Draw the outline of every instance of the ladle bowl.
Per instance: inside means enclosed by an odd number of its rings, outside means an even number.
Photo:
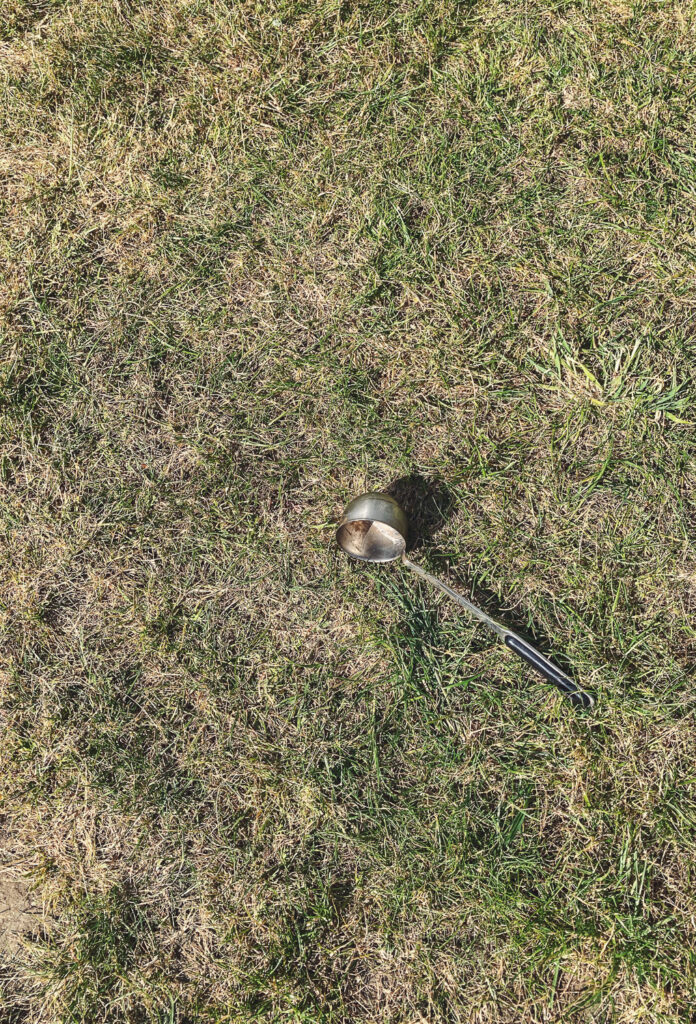
[[[371,562],[388,562],[397,559],[405,553],[408,528],[406,515],[398,503],[388,494],[377,492],[370,492],[355,498],[347,507],[336,532],[336,539],[340,548],[355,559]]]

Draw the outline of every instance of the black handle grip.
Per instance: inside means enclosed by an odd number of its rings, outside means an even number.
[[[574,706],[586,708],[592,706],[593,700],[591,696],[583,690],[570,678],[548,659],[531,645],[513,633],[505,634],[504,641],[508,647],[521,657],[548,681],[554,684],[571,702]]]

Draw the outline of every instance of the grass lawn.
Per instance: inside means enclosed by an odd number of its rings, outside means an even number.
[[[377,0],[6,0],[0,20],[0,899],[18,908],[0,950],[0,1021],[9,1024],[231,1024],[679,1022],[696,1016],[696,322],[696,9],[688,2]],[[413,558],[540,643],[597,698],[591,713],[577,713],[487,632],[402,567],[352,564],[335,550],[332,526],[353,494],[390,487],[403,494],[415,521]]]

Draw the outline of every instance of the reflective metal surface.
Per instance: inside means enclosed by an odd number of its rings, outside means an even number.
[[[405,551],[408,526],[405,514],[397,502],[387,494],[379,492],[371,492],[361,495],[350,502],[336,531],[336,539],[340,548],[353,558],[371,562],[388,562],[399,558]]]

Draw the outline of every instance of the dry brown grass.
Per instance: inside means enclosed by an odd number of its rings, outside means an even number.
[[[694,1006],[694,407],[694,60],[692,8],[682,3],[603,4],[334,4],[11,2],[0,30],[1,498],[3,557],[0,584],[3,866],[21,873],[48,928],[4,957],[0,1006],[7,1022],[510,1021],[688,1021]],[[398,572],[344,564],[333,550],[331,526],[350,494],[408,477],[423,500],[419,556],[558,654],[599,698],[593,716],[578,717],[456,612]]]

